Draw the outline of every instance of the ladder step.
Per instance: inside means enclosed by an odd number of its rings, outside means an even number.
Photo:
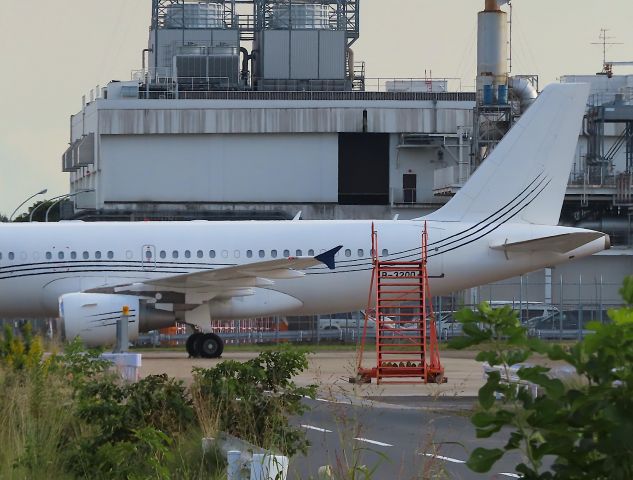
[[[408,289],[410,290],[382,290],[384,291],[378,293],[379,299],[381,298],[381,294],[383,295],[388,294],[386,295],[401,294],[410,294],[410,295],[423,293],[419,291]]]
[[[396,351],[384,350],[380,350],[379,353],[381,355],[406,355],[417,356],[418,360],[422,359],[420,351],[412,351],[402,350]],[[389,361],[410,361],[413,359],[411,357],[399,359],[391,358],[390,357]]]
[[[415,362],[410,359],[406,359],[400,360],[391,359],[387,361],[379,361],[378,368],[383,370],[387,369],[391,371],[399,370],[403,373],[410,373],[413,371],[424,368],[424,362],[418,358]],[[404,365],[398,365],[396,362],[402,363]]]
[[[423,338],[422,337],[418,335],[400,336],[393,336],[389,335],[391,336],[386,336],[382,339],[395,340],[417,340],[421,338]]]
[[[420,329],[421,328],[407,327],[399,327],[401,328],[393,329],[378,329],[382,332],[415,332],[422,333]]]
[[[411,301],[415,301],[413,300],[415,299],[398,297],[399,298],[388,299],[384,298],[379,300],[379,305],[383,302],[392,302],[397,301],[402,302]],[[403,306],[403,308],[408,308],[407,306]]]

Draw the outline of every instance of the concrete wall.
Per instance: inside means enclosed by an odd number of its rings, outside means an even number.
[[[338,137],[334,134],[306,134],[280,135],[155,135],[150,137],[123,135],[102,135],[100,145],[99,199],[114,202],[338,202]]]
[[[212,102],[180,100],[175,104],[165,100],[159,108],[142,108],[145,104],[134,102],[138,108],[113,108],[115,103],[127,103],[114,101],[99,106],[99,133],[127,135],[164,134],[238,133],[302,133],[363,132],[363,115],[366,110],[368,133],[455,133],[458,126],[471,125],[472,112],[466,109],[367,107],[360,105],[322,106],[314,107],[293,102],[289,105],[260,107],[222,108]]]

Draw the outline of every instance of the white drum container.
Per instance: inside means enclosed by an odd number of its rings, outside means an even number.
[[[291,4],[279,4],[273,5],[271,10],[270,27],[274,29],[330,29],[329,10],[328,5],[306,3],[304,4],[298,3]]]
[[[207,29],[214,28],[224,28],[223,17],[223,8],[222,4],[216,3],[201,3],[187,3],[180,5],[173,5],[166,8],[165,24],[165,28]]]

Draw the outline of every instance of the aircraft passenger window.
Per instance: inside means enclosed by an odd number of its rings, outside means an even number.
[[[179,256],[179,252],[177,250],[173,250],[172,253],[172,258],[177,259]]]
[[[102,257],[101,251],[95,251],[95,258],[97,259],[101,259],[101,255]]]
[[[277,250],[271,250],[271,256],[272,258],[276,258],[277,256]]]
[[[0,260],[2,260],[2,254],[0,251]]]
[[[20,251],[20,259],[24,261],[25,260],[27,259],[27,256],[26,252],[22,251],[21,253]]]
[[[358,253],[357,251],[358,257],[363,257],[364,255],[364,250],[362,249],[358,249]]]
[[[238,250],[234,250],[234,258],[240,258],[240,251]]]
[[[198,250],[197,253],[197,258],[203,258],[204,254],[202,250]]]
[[[133,252],[131,250],[127,250],[126,253],[126,257],[129,261],[130,260],[133,258]]]
[[[8,256],[9,260],[14,260],[15,256],[14,252],[9,252]]]
[[[209,253],[209,257],[211,258],[215,258],[216,256],[216,254],[214,250],[210,250]]]
[[[189,259],[190,257],[191,259],[191,254],[190,250],[185,250],[184,254],[185,258]]]
[[[345,255],[346,257],[350,257],[351,255],[351,251],[350,249],[346,249],[345,251]]]
[[[113,259],[114,256],[113,251],[108,251],[107,254],[107,258],[109,259]]]
[[[313,249],[309,249],[308,252],[308,256],[314,256],[314,251]]]
[[[252,258],[253,254],[252,250],[247,250],[246,255],[248,258]]]
[[[75,251],[71,251],[70,255],[71,259],[75,260],[77,257],[77,252]]]
[[[222,257],[226,259],[227,257],[228,259],[229,253],[227,250],[223,250],[222,253]]]
[[[85,251],[84,251],[82,255],[83,257],[83,259],[89,259],[89,252]],[[48,257],[48,252],[47,255]]]
[[[382,256],[388,256],[389,254],[388,249],[383,249],[382,252]]]
[[[296,251],[296,255],[297,257],[301,257],[303,254],[302,255],[302,250],[298,249]]]
[[[152,258],[152,251],[149,249],[145,251],[145,255],[146,259],[151,260]]]
[[[37,252],[33,252],[33,259],[37,261],[38,259],[39,261],[40,256],[39,252],[35,251]],[[2,257],[0,253],[0,255],[0,260]]]
[[[51,260],[52,258],[52,253],[50,252],[46,252],[45,257],[47,260]],[[11,252],[9,255],[9,259],[11,259]]]
[[[61,260],[65,259],[64,258],[64,253],[63,251],[59,251],[58,254],[58,258]]]
[[[264,250],[259,250],[259,258],[263,258],[265,257],[265,253]]]
[[[159,253],[159,255],[161,259],[165,259],[167,255],[166,252],[167,251],[161,250]]]
[[[286,257],[290,257],[290,251],[287,249],[285,249],[283,253],[283,256]]]

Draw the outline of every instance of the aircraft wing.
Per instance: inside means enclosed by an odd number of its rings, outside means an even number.
[[[587,231],[589,232],[576,232],[520,241],[509,241],[507,238],[504,243],[491,245],[490,249],[506,251],[506,253],[513,252],[519,253],[520,252],[527,253],[539,251],[540,252],[547,252],[566,253],[605,236],[603,233],[599,232]]]
[[[335,255],[343,246],[339,246],[313,257],[291,257],[280,259],[253,263],[175,275],[140,282],[93,288],[85,291],[92,293],[118,293],[146,295],[152,292],[158,292],[165,291],[170,292],[208,294],[212,298],[219,296],[225,297],[249,295],[248,289],[272,285],[276,279],[291,279],[300,278],[305,275],[301,270],[322,264],[331,269],[335,269]]]

